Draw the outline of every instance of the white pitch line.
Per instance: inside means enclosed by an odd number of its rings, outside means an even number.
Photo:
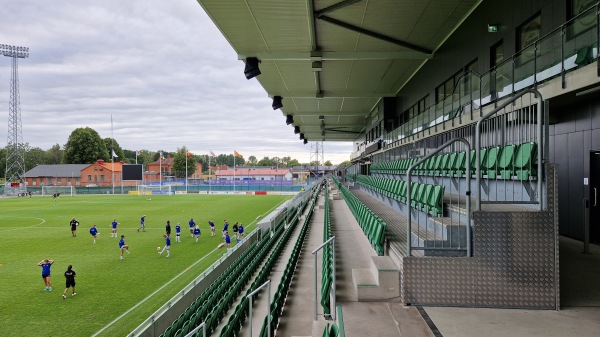
[[[185,273],[189,271],[189,269],[197,264],[216,251],[217,251],[217,247],[197,261],[189,267],[177,275],[169,281],[139,302],[122,314],[98,331],[91,336],[94,337],[98,335],[131,312],[151,298],[156,294]]]
[[[17,230],[22,229],[24,229],[38,226],[43,224],[47,221],[44,220],[46,219],[40,218],[31,217],[31,218],[36,219],[41,221],[40,223],[25,227],[2,227],[5,228],[13,228],[11,229],[3,230],[5,229],[0,230],[0,233]],[[29,217],[25,217],[27,218],[20,218],[23,219],[28,219]]]

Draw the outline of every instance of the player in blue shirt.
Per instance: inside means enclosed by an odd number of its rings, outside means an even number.
[[[117,234],[117,227],[118,223],[116,219],[115,218],[111,224],[112,231],[111,233],[111,237],[118,237]]]
[[[211,229],[211,236],[214,236],[215,234],[215,226],[214,222],[213,222],[209,220],[208,223]]]
[[[166,249],[167,253],[167,257],[170,257],[170,245],[171,241],[170,240],[170,236],[166,234],[163,235],[163,236],[165,239],[165,245],[161,251],[159,253],[160,256]]]
[[[93,243],[96,244],[96,239],[98,234],[99,234],[95,224],[90,228],[89,232],[93,237]]]
[[[228,231],[228,227],[229,225],[227,221],[227,220],[224,220],[223,228],[222,233],[224,237],[226,235],[224,234]]]
[[[231,240],[230,236],[229,236],[228,232],[225,232],[224,234],[225,242],[228,250],[230,248]]]
[[[137,229],[138,233],[140,230],[145,231],[145,219],[146,215],[143,215],[140,219],[140,228]]]
[[[192,237],[194,236],[193,231],[194,233],[194,228],[196,224],[193,219],[192,217],[189,222],[189,227],[190,233]]]
[[[238,235],[241,241],[242,238],[243,239],[244,232],[244,228],[242,223],[240,223],[240,225],[238,227]]]
[[[129,247],[126,243],[125,245],[124,235],[121,235],[121,238],[119,242],[120,256],[120,260],[123,260],[123,252],[125,251],[128,253],[130,253],[128,249]]]
[[[176,242],[181,242],[180,237],[181,232],[181,228],[180,223],[177,223],[176,228],[175,226],[176,234]]]
[[[42,267],[42,277],[44,281],[45,286],[44,291],[52,291],[52,288],[50,280],[51,269],[51,265],[55,262],[53,260],[45,259],[38,263],[38,266]]]
[[[199,226],[196,225],[193,230],[193,234],[195,237],[195,242],[198,243],[200,234],[201,234]]]

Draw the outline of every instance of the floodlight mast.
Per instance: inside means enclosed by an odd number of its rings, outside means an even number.
[[[7,185],[12,182],[18,182],[24,186],[24,182],[21,181],[25,171],[24,154],[25,156],[25,145],[23,141],[21,112],[20,105],[19,83],[18,76],[18,58],[27,58],[29,55],[29,48],[4,44],[0,44],[0,53],[4,56],[12,58],[12,67],[10,87],[9,112],[7,144],[6,169],[5,174]],[[5,187],[5,195],[11,189]],[[17,189],[13,186],[13,190]]]

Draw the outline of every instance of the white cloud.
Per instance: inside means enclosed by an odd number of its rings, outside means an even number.
[[[111,114],[113,119],[113,136],[124,149],[173,150],[186,145],[193,153],[231,153],[234,149],[246,156],[290,156],[306,163],[310,158],[310,144],[303,145],[291,126],[286,126],[282,112],[271,110],[271,101],[256,80],[246,80],[243,74],[243,64],[228,43],[195,0],[152,0],[56,1],[22,0],[5,2],[0,9],[0,29],[3,37],[0,43],[30,47],[30,57],[19,61],[20,93],[24,141],[46,150],[55,144],[65,144],[73,128],[90,126],[103,137],[111,136]],[[10,58],[0,59],[0,108],[0,121],[8,122],[8,108],[10,76]],[[349,158],[351,143],[325,142],[325,159],[337,163]],[[6,138],[6,129],[0,126],[0,145]]]

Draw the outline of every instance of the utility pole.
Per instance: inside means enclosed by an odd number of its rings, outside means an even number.
[[[20,189],[26,189],[25,183],[22,179],[25,172],[25,164],[24,160],[25,150],[23,139],[18,75],[18,58],[27,58],[29,55],[29,48],[2,44],[0,44],[0,53],[3,55],[12,59],[12,67],[10,87],[9,112],[8,127],[6,165],[5,177],[6,177],[5,195],[13,195],[18,193]]]

